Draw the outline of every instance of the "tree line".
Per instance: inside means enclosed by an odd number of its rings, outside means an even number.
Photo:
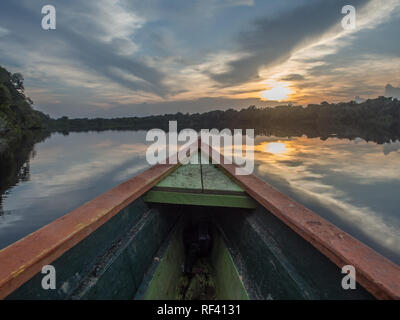
[[[197,130],[204,129],[245,128],[254,128],[257,134],[285,136],[300,136],[304,134],[308,136],[326,138],[333,135],[345,138],[354,138],[359,137],[379,143],[383,143],[400,139],[400,101],[390,98],[380,97],[376,99],[371,99],[359,104],[353,101],[345,103],[331,103],[311,104],[306,107],[285,105],[284,106],[260,108],[253,106],[239,110],[231,109],[224,111],[219,110],[202,113],[186,114],[180,113],[148,116],[144,117],[125,117],[108,119],[100,118],[90,119],[86,118],[72,119],[65,117],[49,120],[47,124],[48,129],[66,133],[73,131],[135,130],[148,130],[154,128],[168,130],[168,122],[174,120],[178,121],[178,129],[191,128]]]

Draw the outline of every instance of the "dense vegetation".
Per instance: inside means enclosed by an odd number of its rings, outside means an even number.
[[[6,69],[0,67],[0,134],[12,134],[16,135],[21,134],[23,130],[39,129],[44,127],[43,122],[50,118],[42,113],[33,109],[31,105],[32,101],[24,95],[24,90],[23,79],[22,75],[18,73],[14,74],[9,73]]]
[[[272,134],[282,136],[293,136],[302,135],[326,137],[333,135],[349,138],[359,137],[381,143],[400,138],[400,101],[390,98],[380,97],[376,99],[371,99],[359,104],[353,101],[346,103],[331,104],[324,102],[318,105],[311,104],[306,107],[298,106],[281,106],[273,108],[258,108],[253,106],[240,110],[213,111],[204,113],[186,114],[179,113],[141,117],[132,117],[108,119],[90,119],[86,118],[78,119],[70,119],[63,117],[49,123],[49,129],[64,132],[74,131],[131,130],[146,130],[154,128],[168,129],[168,121],[177,120],[179,129],[188,128],[198,129],[207,128],[255,128],[258,134]]]
[[[33,132],[45,128],[45,124],[51,119],[42,113],[33,109],[31,100],[25,96],[24,91],[23,76],[18,73],[12,74],[0,66],[0,159],[8,159],[13,158],[14,149],[24,141],[34,141],[33,137],[37,134]],[[5,170],[4,164],[0,170]]]

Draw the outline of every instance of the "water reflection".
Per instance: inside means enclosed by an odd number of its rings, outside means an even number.
[[[334,138],[325,139],[301,137],[289,138],[270,136],[257,136],[254,149],[255,165],[255,174],[376,250],[400,264],[400,224],[398,192],[400,188],[400,176],[398,167],[400,162],[400,141],[380,145],[365,141],[361,138],[353,140]],[[8,169],[7,174],[2,176],[0,216],[0,248],[12,243],[126,180],[148,167],[145,157],[146,144],[144,131],[108,131],[96,133],[72,133],[68,135],[54,134],[46,140],[37,144],[33,153],[33,145],[25,149],[24,156],[20,156],[18,165]]]
[[[20,177],[8,191],[3,193],[2,205],[4,213],[0,218],[0,248],[6,246],[112,188],[148,167],[145,157],[145,132],[133,132],[72,133],[68,135],[54,134],[46,141],[35,146],[36,156],[29,159],[20,167],[20,171],[28,173],[25,177]]]
[[[400,142],[398,141],[394,141],[396,142],[384,143],[383,146],[383,152],[385,155],[389,155],[391,152],[395,152],[400,150]]]
[[[9,144],[9,148],[3,151],[0,155],[0,219],[4,219],[4,215],[9,214],[9,212],[5,212],[3,208],[3,199],[9,192],[10,188],[22,182],[29,181],[30,179],[30,161],[35,157],[36,153],[34,149],[34,145],[39,142],[44,141],[51,135],[47,132],[37,131],[39,132],[29,132],[22,136],[21,139]]]
[[[362,141],[352,142],[335,138],[331,138],[325,141],[315,138],[311,139],[303,137],[290,139],[282,142],[279,138],[269,137],[257,137],[255,149],[256,174],[279,189],[362,241],[399,263],[400,259],[400,217],[398,213],[398,190],[400,190],[400,174],[399,170],[400,156],[399,148],[390,148],[391,152],[387,152],[389,146],[375,144]]]
[[[284,154],[288,152],[288,148],[287,148],[285,143],[279,142],[269,142],[264,145],[263,148],[265,152],[270,153],[276,155],[280,155]]]

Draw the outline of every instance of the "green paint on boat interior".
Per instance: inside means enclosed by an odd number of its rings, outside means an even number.
[[[156,185],[156,189],[164,189],[188,190],[196,192],[202,192],[201,172],[200,165],[185,164],[180,166],[163,180]]]
[[[229,194],[239,194],[244,195],[245,193],[243,189],[213,164],[202,164],[201,167],[203,184],[203,188],[204,192],[226,193]]]
[[[184,263],[185,255],[182,238],[185,221],[195,218],[196,211],[189,207],[185,207],[189,212],[185,213],[182,217],[169,240],[166,248],[161,250],[162,257],[156,257],[153,268],[150,268],[151,272],[146,275],[149,281],[144,280],[144,284],[139,290],[135,299],[158,300],[238,300],[249,299],[240,275],[220,233],[216,227],[212,227],[212,248],[209,256],[197,259],[193,267],[193,273],[189,275],[183,273],[182,267]],[[210,215],[209,219],[213,219]]]
[[[213,243],[213,249],[211,253],[211,258],[215,273],[215,277],[216,295],[222,299],[227,300],[248,300],[249,298],[247,291],[246,291],[240,275],[236,267],[233,259],[220,232],[215,228]]]
[[[154,203],[177,204],[205,206],[227,207],[242,208],[246,208],[251,209],[256,207],[255,203],[252,199],[247,196],[243,195],[210,194],[200,193],[186,193],[162,191],[149,191],[144,197],[144,201]]]
[[[184,260],[184,251],[182,238],[181,240],[183,224],[179,223],[174,230],[169,238],[153,260],[153,265],[150,269],[136,295],[135,299],[164,299],[169,300],[176,299],[178,292],[178,283],[182,274],[182,270],[181,266]]]
[[[213,164],[200,163],[205,161],[203,156],[197,154],[193,156],[199,157],[198,164],[189,164],[182,165],[151,189],[143,198],[147,202],[191,205],[202,206],[217,206],[243,208],[255,208],[256,204],[254,200],[246,194],[244,190],[227,175]]]

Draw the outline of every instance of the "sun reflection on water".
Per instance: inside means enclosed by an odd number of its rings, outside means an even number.
[[[288,150],[285,143],[279,142],[271,142],[264,145],[264,151],[270,153],[277,155],[281,155],[287,153]]]

